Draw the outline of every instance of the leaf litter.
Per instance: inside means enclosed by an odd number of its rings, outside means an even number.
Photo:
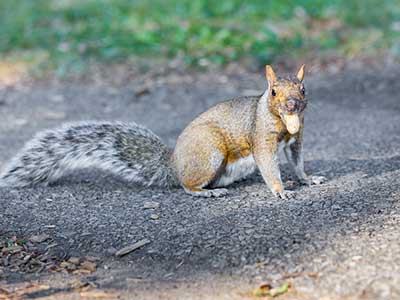
[[[288,292],[292,286],[292,283],[288,282],[276,287],[272,287],[269,283],[264,283],[260,285],[256,288],[248,293],[242,295],[246,297],[257,298],[271,298],[279,296],[284,294]]]

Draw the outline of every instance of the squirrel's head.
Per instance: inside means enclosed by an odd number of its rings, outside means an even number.
[[[300,128],[300,123],[303,118],[303,114],[307,104],[305,93],[305,88],[303,82],[305,70],[304,69],[304,65],[301,66],[296,76],[292,76],[284,78],[278,77],[276,76],[274,71],[270,65],[266,65],[266,77],[268,81],[268,88],[266,92],[268,96],[268,103],[270,112],[277,116],[279,116],[285,125],[289,133],[294,134],[298,132]]]

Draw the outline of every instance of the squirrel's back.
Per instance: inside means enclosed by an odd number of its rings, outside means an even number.
[[[70,171],[76,169],[95,168],[108,171],[130,182],[137,182],[148,185],[154,184],[163,186],[176,185],[176,179],[171,166],[170,151],[163,143],[160,138],[148,129],[134,123],[88,122],[78,122],[66,124],[53,130],[47,130],[37,134],[5,168],[0,174],[0,186],[28,186],[43,182],[48,183],[57,179]]]
[[[221,102],[213,106],[201,114],[190,123],[184,130],[179,138],[179,139],[187,134],[193,134],[192,132],[197,127],[210,124],[216,126],[225,131],[234,139],[246,135],[250,134],[254,124],[258,100],[259,100],[261,96],[244,96]]]

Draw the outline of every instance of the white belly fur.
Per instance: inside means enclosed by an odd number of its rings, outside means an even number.
[[[256,169],[256,164],[254,160],[253,155],[249,155],[248,157],[242,158],[238,160],[233,163],[228,164],[225,168],[225,172],[221,176],[213,185],[215,187],[219,187],[226,186],[238,180],[243,179],[254,172]],[[286,145],[291,145],[296,140],[292,137],[287,143],[283,141],[279,143],[278,148],[278,152],[281,152]]]
[[[214,187],[219,187],[226,186],[240,179],[242,179],[251,174],[255,171],[256,165],[253,156],[249,155],[248,157],[242,158],[238,160],[233,163],[227,164],[225,168],[225,173],[223,173],[219,179],[214,183]]]

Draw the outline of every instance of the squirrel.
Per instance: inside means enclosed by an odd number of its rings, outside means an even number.
[[[321,176],[309,176],[304,172],[303,151],[303,134],[304,114],[307,102],[303,80],[306,68],[302,65],[296,76],[284,77],[277,77],[272,67],[268,64],[265,68],[268,86],[263,95],[240,97],[217,104],[201,114],[188,125],[177,139],[175,149],[171,150],[150,130],[135,123],[107,122],[81,122],[66,124],[57,129],[44,131],[36,135],[10,162],[0,174],[0,187],[21,187],[53,182],[74,169],[95,168],[113,173],[128,182],[140,183],[147,186],[156,185],[163,187],[176,186],[180,185],[189,195],[207,197],[219,197],[227,194],[226,186],[251,174],[258,168],[267,186],[275,196],[285,199],[292,196],[292,192],[285,189],[281,179],[278,157],[279,150],[283,149],[290,165],[301,183],[309,185],[322,183],[326,179]]]

